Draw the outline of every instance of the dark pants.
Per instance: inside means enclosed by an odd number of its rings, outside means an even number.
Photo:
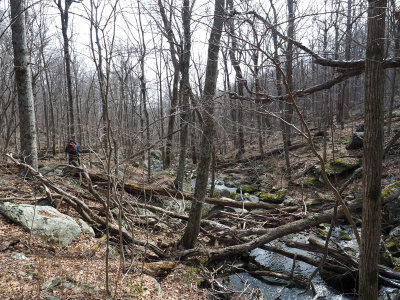
[[[69,157],[69,165],[79,166],[80,164],[80,160],[79,155],[78,153],[74,154],[71,154],[70,152]]]

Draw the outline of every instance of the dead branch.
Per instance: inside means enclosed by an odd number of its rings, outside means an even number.
[[[149,186],[140,185],[129,183],[124,183],[119,187],[123,187],[126,192],[135,195],[141,195],[149,197],[153,195],[165,196],[177,199],[188,200],[193,200],[194,198],[193,194],[178,191],[174,189],[158,188],[153,187]],[[248,210],[257,209],[274,209],[278,207],[278,205],[261,202],[256,203],[250,202],[241,202],[233,200],[224,199],[216,198],[205,198],[205,202],[211,204],[222,206],[241,208]],[[107,179],[105,175],[99,174],[89,173],[90,179],[94,181],[106,181]]]
[[[25,169],[33,176],[39,180],[43,184],[50,188],[50,189],[63,196],[65,201],[70,205],[80,214],[83,219],[87,221],[91,224],[95,226],[101,227],[105,227],[106,223],[105,219],[93,213],[87,205],[82,201],[76,197],[66,192],[62,189],[58,187],[47,179],[43,177],[41,173],[35,170],[30,166],[26,164],[19,162],[10,154],[5,155],[12,160],[16,165]],[[165,253],[155,245],[147,241],[137,240],[133,239],[132,235],[125,229],[121,228],[123,236],[128,242],[132,242],[138,245],[148,247],[157,255],[160,257],[165,257]],[[119,236],[120,230],[118,225],[110,222],[109,225],[110,232]],[[83,173],[85,170],[81,168],[73,167]]]

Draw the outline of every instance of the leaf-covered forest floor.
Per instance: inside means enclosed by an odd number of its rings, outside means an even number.
[[[95,238],[84,232],[65,249],[47,243],[31,235],[20,227],[0,215],[0,294],[3,299],[45,299],[51,295],[61,299],[106,299],[105,284],[105,264],[106,246],[101,237],[105,233],[97,232]],[[237,177],[251,182],[256,179],[259,183],[259,190],[268,192],[274,187],[287,188],[287,195],[294,199],[296,203],[285,222],[293,215],[297,219],[313,212],[307,204],[315,200],[321,201],[315,211],[321,211],[333,205],[334,199],[324,184],[314,179],[313,167],[317,161],[307,145],[290,152],[290,159],[293,166],[291,180],[286,179],[283,153],[265,157],[262,163],[252,158],[258,154],[257,142],[246,146],[246,152],[239,163],[235,162],[236,151],[230,149],[225,153],[218,152],[217,174],[233,174]],[[124,269],[121,269],[121,258],[115,249],[110,252],[110,287],[115,299],[207,299],[210,295],[209,291],[200,287],[203,280],[201,271],[197,268],[178,261],[174,268],[166,274],[153,276],[146,270],[143,257],[146,253],[132,246],[131,251],[133,259],[126,258]],[[20,203],[35,204],[37,199],[45,196],[38,182],[22,178],[15,169],[9,164],[0,168],[0,201],[7,199]],[[362,150],[349,151],[344,148],[359,122],[348,123],[343,130],[337,127],[327,141],[327,161],[340,159],[346,162],[353,162],[361,158]],[[151,241],[158,245],[171,245],[178,241],[184,231],[184,223],[180,223],[177,228],[167,227],[150,228],[146,223],[135,227],[134,237]],[[174,177],[168,172],[163,171],[155,174],[151,183],[146,182],[144,169],[132,168],[126,174],[126,182],[142,183],[155,188],[170,187]],[[69,193],[82,198],[84,187],[76,177],[54,173],[50,173],[44,176]],[[400,178],[398,170],[400,144],[396,143],[384,163],[383,186]],[[353,199],[359,197],[362,191],[360,175],[343,192],[343,198]],[[41,166],[54,166],[67,163],[63,154],[57,157],[39,161]],[[278,133],[273,137],[269,138],[265,144],[268,150],[282,148],[281,138]],[[63,282],[53,290],[43,289],[43,284],[48,280],[59,276]],[[71,208],[62,203],[58,210],[78,220],[79,215]],[[339,188],[352,173],[342,176],[332,176],[332,182]],[[224,244],[210,244],[200,232],[199,246],[216,247],[223,247]],[[90,207],[101,211],[101,205],[88,196],[83,201]],[[323,137],[315,137],[313,141],[322,154]],[[279,217],[274,221],[267,222],[265,226],[272,227],[282,223]],[[306,142],[301,137],[297,136],[292,140],[292,144]],[[98,185],[97,189],[103,196],[107,193],[104,186]],[[100,168],[88,168],[89,172],[101,172]],[[82,160],[86,165],[88,159],[83,153]],[[17,258],[15,253],[22,253],[25,257]],[[134,195],[123,195],[128,199]],[[386,136],[385,143],[392,137]],[[117,248],[118,244],[114,242],[113,247]],[[394,123],[392,129],[400,124]]]

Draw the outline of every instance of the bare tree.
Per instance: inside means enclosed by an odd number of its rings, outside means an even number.
[[[220,46],[220,42],[224,20],[224,12],[225,0],[215,0],[215,5],[214,18],[208,46],[208,54],[205,81],[202,102],[204,111],[203,116],[202,133],[202,137],[200,149],[198,173],[195,186],[194,197],[192,204],[186,229],[182,239],[182,243],[186,249],[194,248],[200,228],[200,223],[203,203],[206,195],[212,151],[212,147],[214,138],[214,121],[213,117],[214,109],[214,101],[218,72],[218,58]]]
[[[173,83],[169,115],[167,131],[167,137],[165,153],[164,162],[164,168],[170,167],[171,163],[171,157],[173,142],[173,135],[175,119],[176,108],[178,103],[179,91],[178,93],[179,87],[180,69],[179,52],[181,51],[179,48],[179,44],[176,39],[171,25],[171,21],[167,17],[164,5],[161,0],[158,0],[158,4],[164,27],[164,31],[163,32],[167,39],[169,44],[170,51],[172,63],[174,68]]]
[[[14,60],[15,80],[18,96],[20,127],[20,141],[22,154],[25,161],[37,171],[38,166],[37,145],[34,103],[32,88],[31,70],[29,66],[29,59],[26,41],[25,18],[24,0],[10,0],[11,14],[12,41],[14,54]]]
[[[68,28],[69,24],[69,10],[71,5],[75,2],[80,2],[75,0],[64,0],[64,7],[61,0],[54,0],[60,12],[61,22],[61,27],[63,39],[64,44],[63,45],[64,56],[66,76],[67,87],[68,107],[68,133],[71,137],[75,137],[75,107],[73,95],[72,90],[72,83],[71,60],[69,46]]]
[[[182,6],[182,22],[184,33],[184,42],[182,58],[181,64],[182,76],[182,100],[181,121],[180,144],[180,148],[179,163],[177,172],[177,176],[175,180],[174,184],[177,189],[182,190],[183,186],[185,162],[187,149],[188,132],[189,110],[189,98],[191,94],[191,89],[189,79],[189,74],[191,51],[191,32],[190,28],[191,16],[191,8],[189,0],[184,0]]]

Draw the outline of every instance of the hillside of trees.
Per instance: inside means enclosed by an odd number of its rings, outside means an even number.
[[[11,0],[0,3],[0,174],[0,293],[7,299],[222,299],[395,299],[400,295],[400,111],[399,71],[400,63],[400,6],[393,0],[302,1],[166,0],[109,1],[105,0]],[[75,141],[79,154],[65,153],[68,141]]]

